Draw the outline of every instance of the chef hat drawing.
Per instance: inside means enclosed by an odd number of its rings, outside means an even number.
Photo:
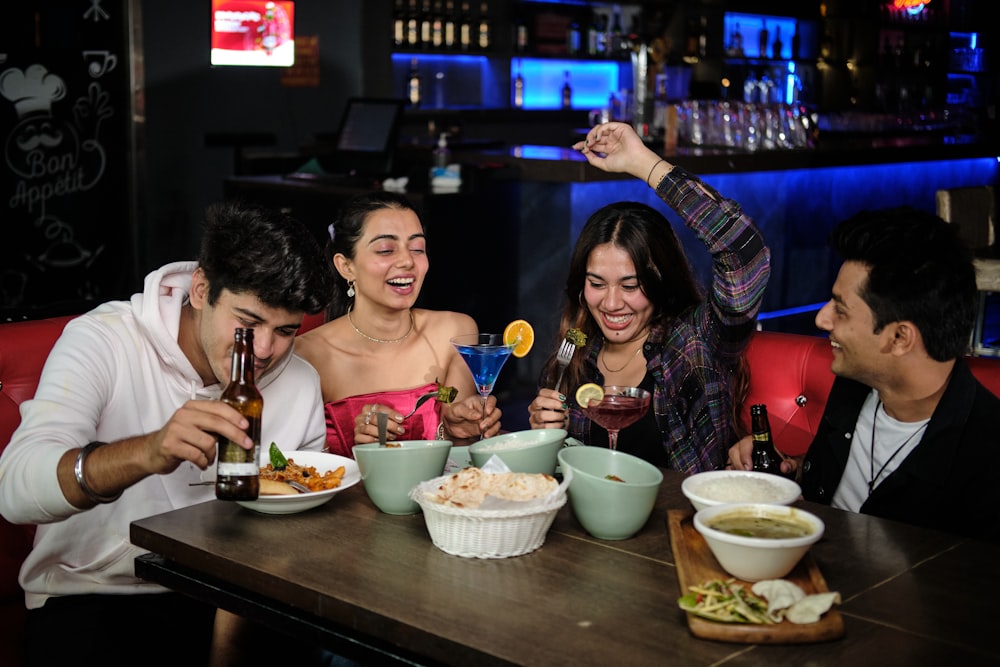
[[[65,97],[66,89],[63,79],[57,75],[49,73],[45,66],[34,63],[23,71],[17,68],[12,68],[0,73],[0,94],[12,102],[19,117],[40,113],[50,113],[52,103]]]

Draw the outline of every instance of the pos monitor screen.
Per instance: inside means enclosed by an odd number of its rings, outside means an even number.
[[[351,98],[347,102],[340,124],[334,149],[317,156],[320,166],[328,173],[386,177],[391,171],[398,135],[398,131],[403,109],[403,99]]]

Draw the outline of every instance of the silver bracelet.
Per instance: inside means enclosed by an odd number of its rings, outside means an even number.
[[[441,421],[437,429],[436,436],[436,440],[447,440],[445,433],[444,421]]]
[[[107,504],[115,501],[122,496],[122,490],[112,496],[102,496],[93,491],[88,485],[85,480],[84,473],[84,463],[88,455],[95,449],[108,443],[95,441],[88,444],[80,449],[75,462],[74,473],[76,481],[83,492],[90,500],[98,504]]]

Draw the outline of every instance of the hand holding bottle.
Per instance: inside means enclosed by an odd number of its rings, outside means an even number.
[[[753,450],[753,440],[752,435],[747,435],[741,439],[729,449],[729,455],[726,468],[738,470],[753,470],[752,456]],[[797,481],[801,478],[801,470],[804,456],[783,456],[780,465],[781,474]]]

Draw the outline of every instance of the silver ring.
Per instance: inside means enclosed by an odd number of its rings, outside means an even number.
[[[370,425],[372,417],[375,412],[375,407],[373,404],[367,414],[364,421],[365,425]]]

